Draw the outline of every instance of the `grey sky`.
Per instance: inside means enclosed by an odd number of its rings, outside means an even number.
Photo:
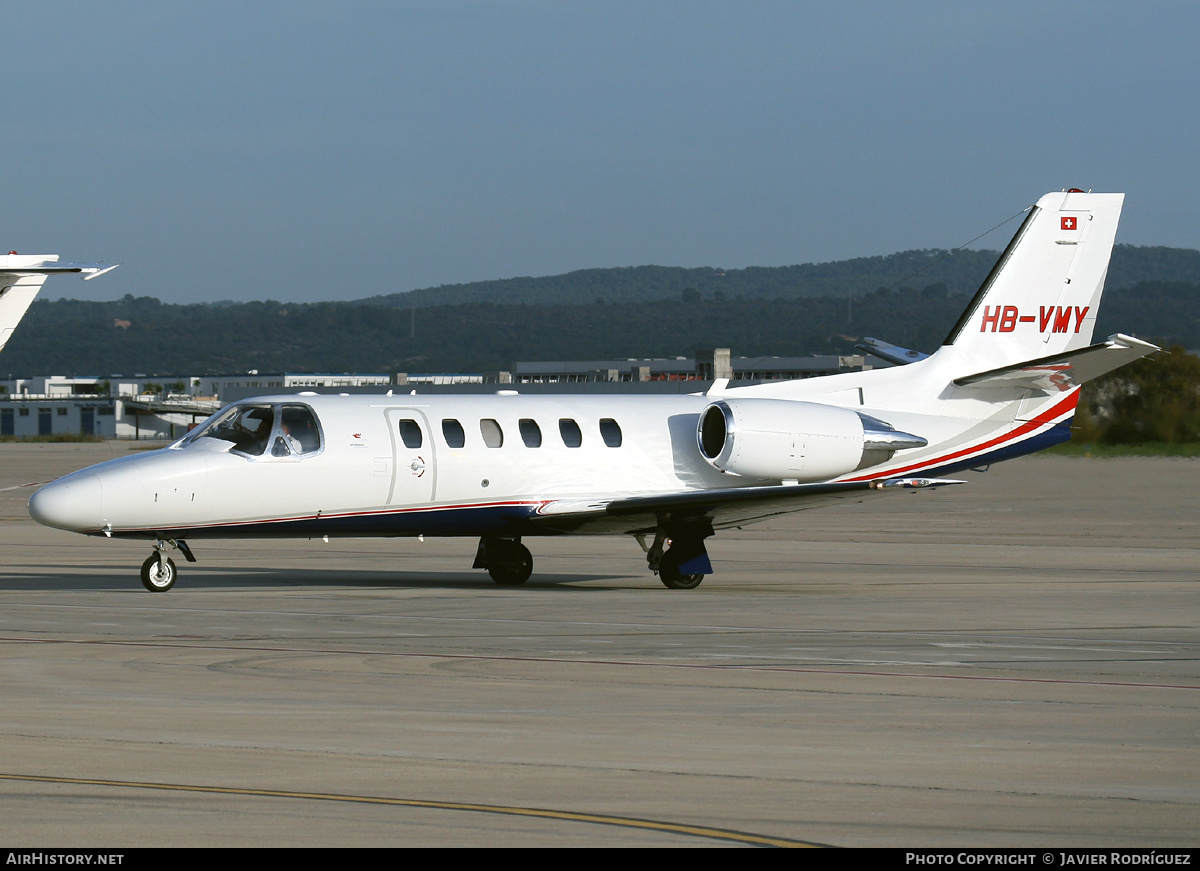
[[[639,264],[735,267],[800,263],[961,244],[1049,191],[1071,186],[1127,192],[1120,242],[1200,247],[1200,93],[1194,44],[1200,33],[1200,5],[1188,2],[985,3],[616,2],[313,0],[282,2],[17,2],[1,2],[5,35],[3,153],[3,250],[125,261],[126,267],[96,282],[53,281],[47,295],[110,300],[129,292],[172,301],[349,299],[447,283]],[[1002,246],[1012,226],[981,243]]]

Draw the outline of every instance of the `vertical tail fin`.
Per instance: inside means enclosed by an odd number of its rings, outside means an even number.
[[[1095,194],[1075,190],[1044,195],[1030,212],[936,356],[953,360],[953,368],[962,375],[1076,350],[1090,344],[1123,201],[1124,194]]]
[[[58,255],[20,255],[10,253],[0,256],[0,351],[2,349],[31,304],[49,275],[70,273],[81,274],[85,281],[116,268],[116,264],[92,264],[58,263]]]

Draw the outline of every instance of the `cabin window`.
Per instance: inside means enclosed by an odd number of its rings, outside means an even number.
[[[411,419],[403,419],[398,422],[400,436],[405,447],[412,449],[421,448],[423,443],[423,437],[421,429],[417,422]]]
[[[570,448],[577,448],[581,446],[582,442],[582,434],[579,425],[572,419],[560,419],[559,424],[560,434],[564,444]]]
[[[500,448],[503,444],[503,432],[498,422],[493,419],[482,419],[480,422],[480,429],[482,437],[486,446],[490,448]]]
[[[443,419],[442,424],[443,435],[447,445],[452,448],[463,448],[465,445],[465,433],[461,424],[456,419]]]
[[[520,419],[519,424],[519,430],[523,441],[526,447],[533,448],[541,447],[542,441],[542,436],[539,425],[533,419]]]
[[[619,424],[613,419],[605,418],[599,420],[599,428],[604,442],[606,446],[615,448],[621,446],[622,442],[622,433]]]

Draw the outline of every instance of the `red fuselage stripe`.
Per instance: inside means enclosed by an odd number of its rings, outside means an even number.
[[[975,453],[984,451],[1018,439],[1030,432],[1052,423],[1065,413],[1074,411],[1078,400],[1078,388],[1063,400],[1027,422],[1007,433],[977,445],[887,472],[886,477],[890,477],[941,465],[949,461]],[[851,481],[864,481],[882,477],[877,473],[844,480]]]

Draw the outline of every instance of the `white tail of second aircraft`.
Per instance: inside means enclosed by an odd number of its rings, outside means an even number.
[[[76,273],[88,280],[116,268],[115,264],[92,264],[58,263],[58,255],[21,255],[10,253],[0,256],[0,349],[2,349],[27,311],[49,275]]]

